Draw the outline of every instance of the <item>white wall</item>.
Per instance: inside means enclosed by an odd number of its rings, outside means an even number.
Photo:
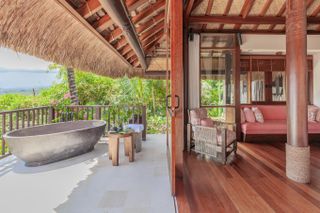
[[[314,105],[315,105],[320,107],[320,72],[320,53],[315,53],[317,54],[313,54],[313,71],[314,69],[313,76],[313,101]]]
[[[189,40],[189,86],[188,84],[189,95],[188,99],[189,105],[189,109],[198,108],[200,107],[200,57],[199,59],[200,51],[200,35],[198,34],[194,34],[193,42]]]
[[[286,51],[286,40],[285,35],[253,35],[245,34],[247,35],[242,35],[242,39],[243,43],[241,46],[241,50],[244,52],[251,53],[260,53],[269,54],[277,52],[281,52],[285,53]],[[308,35],[307,46],[309,55],[310,54],[320,52],[320,35]]]

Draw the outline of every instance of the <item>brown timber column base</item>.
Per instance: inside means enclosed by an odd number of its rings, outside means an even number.
[[[300,183],[309,183],[310,181],[310,146],[304,147],[297,147],[286,144],[286,176],[290,179]]]

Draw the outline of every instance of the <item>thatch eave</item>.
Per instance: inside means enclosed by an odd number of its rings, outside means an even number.
[[[30,0],[26,1],[22,0],[0,1],[0,45],[15,50],[15,51],[31,55],[50,61],[70,67],[92,72],[101,75],[113,77],[120,77],[126,75],[130,77],[143,75],[142,70],[134,68],[113,49],[109,43],[105,41],[103,37],[91,28],[89,24],[83,22],[82,19],[72,12],[69,7],[64,1],[56,0]]]

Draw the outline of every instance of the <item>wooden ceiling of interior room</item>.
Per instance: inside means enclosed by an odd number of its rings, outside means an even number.
[[[140,41],[139,41],[142,46],[145,56],[154,55],[153,53],[163,40],[164,35],[165,13],[165,8],[166,0],[123,0],[126,5],[131,21],[133,24]],[[141,66],[136,54],[124,36],[120,27],[116,25],[108,15],[98,0],[66,0],[85,20],[109,42],[113,47],[117,51],[135,68],[140,68]]]
[[[186,17],[189,23],[189,28],[192,28],[194,32],[204,32],[227,33],[235,33],[239,32],[244,33],[267,34],[285,34],[285,22],[286,0],[187,0],[185,11]],[[308,20],[308,34],[320,34],[320,0],[305,0],[306,1]]]

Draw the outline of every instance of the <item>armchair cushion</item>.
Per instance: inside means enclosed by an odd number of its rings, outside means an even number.
[[[201,119],[200,124],[202,126],[210,127],[214,127],[214,121],[213,120],[209,118],[204,118],[206,119]]]

